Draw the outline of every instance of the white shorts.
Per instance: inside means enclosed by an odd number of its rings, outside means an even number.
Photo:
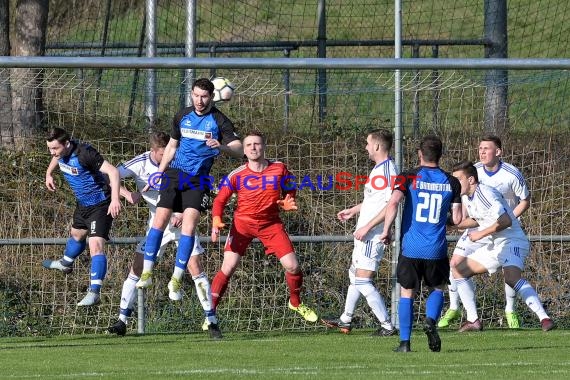
[[[461,236],[457,242],[454,250],[452,254],[465,257],[469,256],[476,251],[481,248],[492,244],[492,240],[488,237],[486,237],[476,242],[471,241],[468,236],[469,232],[474,231],[474,229],[466,229]]]
[[[515,243],[507,241],[498,245],[489,244],[476,250],[469,255],[469,259],[473,260],[484,266],[490,274],[494,273],[500,268],[511,266],[517,266],[521,271],[524,270],[524,262],[529,253],[529,245]]]
[[[384,244],[377,239],[362,241],[354,239],[354,246],[352,256],[352,266],[357,269],[369,270],[374,272],[378,270],[380,262],[384,255]]]
[[[180,238],[181,233],[179,228],[174,227],[169,224],[166,228],[164,232],[163,236],[157,256],[157,260],[161,258],[163,255],[169,242],[174,242],[176,246],[178,248],[178,242]],[[204,249],[200,243],[200,239],[198,233],[195,233],[195,240],[193,249],[191,255],[200,255],[204,253]],[[136,251],[138,253],[144,254],[145,250],[146,236],[145,239],[139,242],[137,246]]]

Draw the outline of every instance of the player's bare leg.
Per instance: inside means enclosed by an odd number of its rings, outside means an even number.
[[[317,314],[310,308],[308,306],[301,302],[300,293],[303,281],[303,275],[294,252],[281,256],[280,261],[285,270],[286,283],[289,289],[289,299],[288,308],[298,313],[307,321],[312,322],[316,322],[318,318]]]

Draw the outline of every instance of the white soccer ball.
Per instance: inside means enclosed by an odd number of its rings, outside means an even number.
[[[213,101],[218,102],[229,101],[232,97],[235,89],[235,85],[226,78],[224,77],[216,77],[211,80],[214,85],[214,96]]]

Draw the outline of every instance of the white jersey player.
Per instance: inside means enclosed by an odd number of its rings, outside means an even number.
[[[530,194],[524,177],[520,171],[514,166],[501,160],[498,160],[495,171],[488,170],[485,164],[481,162],[475,164],[478,174],[480,183],[494,188],[502,194],[509,207],[514,210],[522,203],[524,206],[530,199]],[[515,217],[519,216],[522,212],[516,212]]]
[[[524,261],[530,248],[530,244],[528,239],[505,199],[495,188],[479,183],[472,194],[462,194],[462,203],[467,212],[467,216],[477,222],[478,227],[470,230],[467,237],[469,241],[479,242],[483,240],[488,242],[486,248],[492,249],[497,253],[502,253],[508,255],[513,254],[513,257],[499,257],[495,258],[491,255],[487,258],[482,258],[478,261],[489,260],[489,264],[484,265],[491,274],[508,262],[524,270]],[[475,233],[479,234],[496,224],[498,219],[504,214],[508,215],[510,222],[510,226],[483,237],[476,239],[472,239]],[[512,251],[519,251],[515,256],[512,252],[504,252],[503,247],[509,244],[517,248]],[[479,256],[481,251],[476,249],[469,257],[474,258]]]
[[[546,313],[535,290],[522,276],[525,260],[529,253],[530,243],[513,212],[501,194],[495,189],[478,182],[477,170],[471,162],[463,161],[454,166],[453,174],[461,183],[462,204],[468,215],[457,227],[469,229],[468,240],[477,243],[484,243],[468,255],[466,259],[462,261],[452,268],[452,273],[457,285],[459,295],[467,313],[467,320],[459,331],[482,330],[482,325],[477,314],[473,282],[467,280],[475,275],[486,273],[492,274],[501,268],[506,282],[538,317],[543,330],[547,331],[554,328],[554,323]]]
[[[391,158],[387,158],[381,162],[376,164],[370,173],[367,182],[364,187],[364,197],[360,209],[356,227],[357,230],[370,222],[387,204],[391,196],[392,190],[392,186],[391,182],[395,179],[397,174],[395,165]],[[371,240],[379,235],[383,229],[383,222],[371,228],[360,240]]]
[[[344,222],[359,213],[355,234],[351,265],[348,272],[350,282],[347,293],[344,313],[338,318],[323,318],[322,322],[330,328],[339,328],[341,332],[348,334],[351,330],[352,317],[357,303],[361,295],[365,297],[370,307],[380,323],[380,328],[372,335],[386,336],[395,335],[396,331],[391,323],[383,298],[374,285],[373,278],[379,267],[380,262],[384,255],[384,245],[378,238],[383,229],[383,216],[377,223],[369,225],[382,211],[390,199],[392,191],[392,183],[395,179],[397,172],[394,163],[389,156],[394,136],[387,130],[382,129],[368,133],[366,148],[370,159],[375,162],[375,166],[371,172],[364,187],[364,198],[362,203],[341,211],[336,216]]]
[[[501,160],[502,150],[502,143],[499,137],[492,135],[482,137],[479,146],[479,162],[475,164],[479,178],[479,182],[494,188],[502,194],[512,211],[516,219],[530,207],[530,193],[523,174],[514,166]],[[453,276],[450,275],[449,296],[449,309],[439,322],[438,327],[447,327],[451,321],[460,317],[461,313],[459,309],[459,297]],[[476,243],[470,241],[466,238],[470,230],[465,230],[457,243],[451,259],[451,266],[453,267],[481,245],[487,243],[483,241]],[[519,319],[514,310],[516,291],[505,283],[505,318],[509,328],[520,328],[520,323]]]
[[[149,208],[149,217],[147,225],[147,232],[152,226],[160,191],[152,189],[143,192],[143,190],[158,170],[158,166],[170,137],[166,133],[159,132],[152,135],[150,139],[151,150],[137,156],[118,167],[121,179],[132,178],[136,181],[137,192],[131,192],[121,186],[121,194],[128,202],[134,204],[138,202],[142,196]],[[128,318],[132,313],[136,295],[136,284],[142,272],[145,249],[145,239],[138,244],[134,260],[127,278],[123,284],[120,305],[119,317],[115,324],[108,328],[109,332],[119,335],[126,335],[126,325]],[[200,302],[205,311],[211,311],[211,300],[210,283],[201,266],[200,257],[204,252],[198,238],[196,238],[188,268],[194,282]],[[169,224],[165,230],[158,253],[158,257],[162,256],[169,242],[174,242],[177,246],[180,235],[180,227],[182,219],[180,213],[174,213]]]
[[[121,193],[130,203],[135,204],[139,201],[141,196],[146,202],[149,208],[149,217],[147,227],[147,231],[152,227],[159,195],[159,191],[153,188],[143,192],[143,190],[148,183],[150,178],[157,172],[159,163],[156,161],[159,154],[151,150],[139,155],[128,161],[122,164],[118,167],[121,179],[132,178],[136,181],[137,192],[131,193],[123,187]],[[169,242],[174,242],[177,246],[180,235],[180,230],[177,226],[180,218],[180,213],[175,213],[173,218],[165,230],[158,254],[159,259],[162,256]],[[193,255],[198,255],[203,253],[204,251],[200,244],[199,239],[196,239],[194,247]],[[138,244],[136,252],[144,255],[144,247],[146,238]]]

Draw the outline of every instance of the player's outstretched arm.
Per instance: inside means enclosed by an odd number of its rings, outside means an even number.
[[[508,213],[504,212],[505,213],[501,214],[495,223],[481,230],[473,231],[468,234],[470,240],[474,242],[494,233],[504,230],[512,225],[512,220]]]
[[[386,211],[386,207],[384,207],[370,222],[363,226],[357,229],[353,234],[354,238],[362,241],[369,231],[377,225],[381,223],[385,220]]]
[[[529,196],[525,199],[521,199],[517,206],[513,209],[513,213],[517,218],[523,214],[530,206],[531,199],[529,194]]]
[[[171,137],[166,147],[165,148],[163,156],[158,169],[156,173],[164,173],[169,166],[170,163],[173,159],[176,153],[179,143],[179,141]],[[142,190],[142,192],[146,192],[151,188],[150,184],[147,184]],[[158,181],[155,185],[161,185]]]
[[[354,206],[353,207],[342,210],[337,213],[337,218],[342,221],[345,221],[353,217],[360,212],[360,210],[362,203],[359,204]]]
[[[111,202],[108,209],[108,213],[114,218],[118,216],[121,208],[120,197],[120,177],[119,170],[114,166],[105,160],[99,169],[102,173],[106,174],[109,178],[111,189]]]
[[[473,219],[469,217],[470,218],[463,219],[460,223],[455,226],[455,228],[459,230],[463,230],[475,228],[479,226],[478,222]]]
[[[120,188],[120,195],[125,199],[131,204],[135,204],[139,202],[142,197],[141,193],[137,192],[133,192],[129,191],[126,187],[122,186]]]
[[[47,169],[46,168],[45,183],[46,187],[51,191],[55,191],[56,189],[55,183],[52,175],[53,171],[58,165],[58,160],[56,157],[52,157]]]
[[[385,211],[384,223],[384,227],[383,231],[380,235],[379,239],[385,244],[389,244],[392,240],[391,229],[396,217],[398,210],[398,206],[400,202],[404,200],[404,193],[400,191],[394,191],[391,196],[390,200],[384,209]]]
[[[235,140],[230,142],[226,145],[220,145],[218,148],[221,152],[231,157],[240,159],[244,156],[242,142],[239,140]]]
[[[462,204],[463,203],[452,203],[451,214],[452,220],[454,225],[457,225],[461,223],[463,219],[467,217],[467,212]]]
[[[217,242],[221,229],[225,227],[225,225],[222,221],[222,215],[224,214],[224,210],[227,203],[237,187],[236,186],[235,178],[232,177],[230,180],[230,186],[225,186],[221,187],[213,202],[212,207],[212,227],[211,236],[212,242]]]

